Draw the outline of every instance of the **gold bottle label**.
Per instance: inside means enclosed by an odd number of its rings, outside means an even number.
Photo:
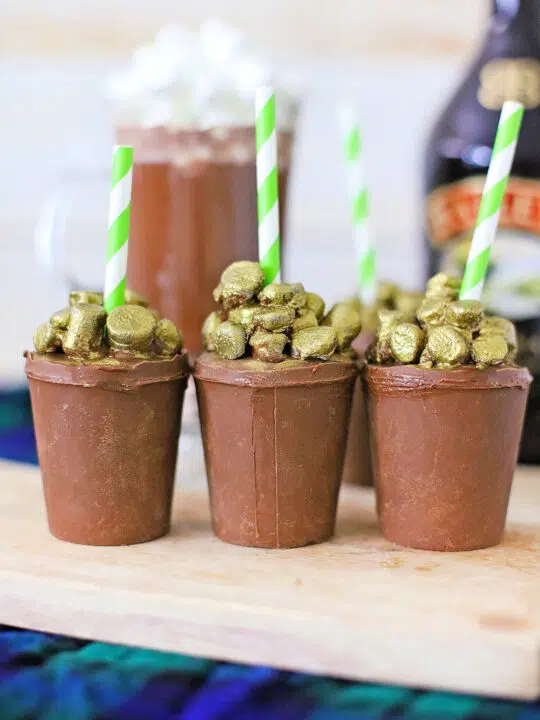
[[[526,109],[536,108],[540,103],[540,61],[535,58],[505,58],[489,61],[480,72],[480,83],[477,94],[478,102],[484,107],[490,110],[500,110],[505,100],[515,100],[523,103]]]

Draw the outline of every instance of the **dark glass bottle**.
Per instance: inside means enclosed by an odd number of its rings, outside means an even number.
[[[425,231],[429,275],[441,269],[457,274],[463,273],[502,105],[506,99],[520,100],[526,107],[512,171],[502,209],[497,239],[494,245],[483,297],[488,311],[514,320],[520,335],[520,360],[529,366],[534,377],[526,420],[520,460],[540,463],[540,0],[493,0],[491,17],[485,40],[469,71],[437,122],[429,138],[425,159]]]

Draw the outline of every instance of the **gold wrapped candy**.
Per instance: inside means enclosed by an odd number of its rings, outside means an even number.
[[[507,360],[512,362],[516,358],[518,347],[517,333],[514,324],[510,321],[504,318],[496,316],[484,317],[480,326],[479,335],[481,337],[495,335],[499,335],[506,341],[508,348]]]
[[[124,297],[126,304],[133,304],[148,308],[149,304],[148,300],[143,296],[135,291],[130,289],[126,289]]]
[[[395,300],[399,291],[396,284],[389,282],[381,282],[378,286],[376,296],[376,306],[380,309],[395,309]]]
[[[395,309],[402,312],[406,317],[408,322],[414,322],[416,315],[416,311],[421,304],[423,299],[422,293],[413,291],[398,290],[394,298]]]
[[[445,322],[460,329],[466,329],[474,332],[478,330],[484,314],[484,308],[482,303],[476,300],[464,300],[462,301],[454,301],[448,304],[445,311]]]
[[[265,306],[270,305],[285,305],[293,298],[293,286],[289,283],[271,283],[264,288],[258,295],[258,299],[261,305]]]
[[[139,305],[123,305],[112,310],[107,319],[107,336],[112,349],[144,353],[150,350],[154,337],[154,331],[156,324],[153,314],[147,309]]]
[[[461,282],[459,278],[440,272],[433,276],[427,283],[426,297],[444,297],[450,301],[455,300],[458,298]]]
[[[345,353],[359,330],[359,312],[354,307],[344,304],[343,308],[332,311],[324,322],[328,325],[323,327],[319,325],[324,316],[325,304],[318,294],[306,292],[302,283],[271,283],[264,287],[264,276],[258,264],[250,262],[238,262],[231,265],[222,273],[219,286],[214,290],[214,299],[222,305],[222,312],[211,314],[205,321],[203,328],[203,340],[206,349],[217,353],[222,357],[230,360],[250,356],[263,362],[278,363],[291,356],[304,359],[327,359],[338,350],[338,333],[342,349]]]
[[[446,299],[435,297],[426,297],[418,309],[416,315],[418,321],[421,327],[428,331],[433,327],[440,326],[443,322],[444,316],[448,303]]]
[[[69,324],[71,313],[71,308],[65,308],[54,313],[50,318],[50,324],[55,328],[62,331],[67,329]]]
[[[358,305],[360,306],[362,329],[368,332],[375,332],[378,326],[378,313],[381,308],[377,308],[377,306],[373,305],[366,306],[362,307],[360,302],[358,300]],[[405,318],[407,316],[404,314]]]
[[[256,304],[252,304],[248,305],[243,305],[229,311],[228,318],[233,323],[242,325],[248,337],[252,334],[256,326],[255,319],[257,315],[261,310],[260,306]]]
[[[452,326],[448,325],[435,327],[429,332],[425,349],[420,360],[420,364],[425,367],[434,367],[449,368],[456,367],[466,362],[470,356],[469,344],[461,332]]]
[[[259,293],[258,298],[260,304],[264,306],[273,305],[288,305],[296,310],[306,307],[307,299],[305,289],[301,283],[272,283],[267,286]]]
[[[292,307],[283,305],[271,305],[273,306],[260,307],[254,318],[255,326],[271,332],[283,332],[290,329],[295,319],[295,312]]]
[[[97,304],[76,303],[71,306],[70,320],[62,344],[63,352],[70,357],[89,360],[102,357],[105,352],[104,342],[104,329],[107,318],[104,308]]]
[[[287,304],[291,307],[298,311],[306,307],[307,305],[307,294],[302,283],[294,283],[290,285],[292,294]]]
[[[508,345],[503,336],[498,334],[487,334],[489,335],[480,336],[473,341],[472,346],[472,358],[479,368],[486,368],[490,366],[500,365],[506,360],[509,349]]]
[[[311,310],[305,308],[301,310],[300,309],[298,317],[294,321],[292,325],[292,333],[305,329],[318,326],[318,322],[315,313]]]
[[[104,299],[103,293],[99,292],[87,291],[70,291],[69,302],[70,306],[77,304],[88,304],[103,305]]]
[[[293,357],[305,360],[315,359],[328,360],[336,350],[338,345],[337,335],[333,327],[316,327],[302,330],[292,336],[292,353]]]
[[[274,333],[259,329],[250,338],[249,343],[252,348],[254,357],[264,362],[276,363],[281,362],[286,359],[284,351],[289,339],[284,333]]]
[[[324,300],[320,296],[315,293],[310,292],[306,292],[306,308],[314,313],[317,319],[317,321],[321,321],[324,315],[325,311],[325,304]]]
[[[392,361],[392,354],[390,346],[390,340],[392,331],[398,324],[406,321],[406,316],[403,312],[396,310],[380,309],[378,312],[378,321],[376,341],[369,350],[369,360],[381,365]]]
[[[182,334],[170,320],[164,318],[158,321],[155,326],[154,335],[154,346],[157,354],[161,356],[172,357],[183,348],[183,338]]]
[[[203,346],[207,351],[212,352],[215,350],[214,341],[214,334],[219,325],[226,320],[226,314],[220,311],[214,311],[209,314],[203,323],[202,334]]]
[[[50,323],[44,323],[38,327],[34,334],[33,340],[36,351],[40,353],[54,353],[61,345],[60,336],[59,338],[57,329]]]
[[[245,304],[257,295],[264,285],[264,274],[258,262],[240,261],[232,264],[225,269],[221,276],[220,283],[214,291],[214,298],[217,302],[222,304],[224,309],[228,310]]]
[[[113,354],[132,354],[135,358],[148,357],[164,358],[172,357],[182,349],[183,339],[182,334],[170,320],[160,318],[157,312],[146,307],[146,300],[137,293],[126,291],[126,299],[130,303],[114,308],[109,315],[99,303],[102,298],[102,294],[83,291],[70,293],[70,306],[53,313],[49,322],[39,327],[35,335],[36,349],[40,352],[54,352],[61,349],[67,357],[90,362],[101,362],[109,353],[109,348],[113,350]]]
[[[246,349],[246,335],[242,326],[235,324],[229,321],[225,321],[218,326],[213,335],[213,339],[215,350],[222,358],[232,360],[242,357],[245,353]]]
[[[392,328],[390,336],[390,348],[393,358],[398,362],[404,364],[412,364],[417,363],[421,355],[423,348],[425,339],[425,335],[421,328],[410,322],[404,322],[396,325]]]
[[[466,364],[474,364],[480,369],[512,362],[517,354],[517,340],[515,327],[510,321],[497,317],[484,317],[484,305],[476,300],[458,300],[460,279],[443,273],[439,273],[429,280],[426,294],[416,312],[416,322],[410,316],[403,321],[418,298],[411,298],[411,305],[400,304],[399,291],[394,302],[401,307],[403,317],[398,321],[391,310],[379,312],[379,322],[376,340],[368,352],[368,360],[380,364],[396,363],[403,364],[417,363],[422,367],[454,368]]]
[[[338,342],[338,346],[341,351],[347,350],[359,333],[362,327],[362,319],[361,314],[352,304],[345,302],[335,304],[322,322],[322,326],[328,326],[333,327],[336,332]]]

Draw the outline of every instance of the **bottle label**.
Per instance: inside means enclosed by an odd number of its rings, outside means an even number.
[[[536,108],[540,103],[540,61],[536,58],[503,58],[490,61],[480,70],[480,83],[477,94],[478,102],[484,107],[490,110],[500,110],[504,102],[511,99],[523,103],[526,109]]]
[[[517,320],[523,320],[540,317],[540,181],[516,177],[510,177],[501,210],[497,237],[491,251],[490,264],[484,288],[483,300],[489,311]],[[428,196],[426,206],[427,231],[432,245],[439,253],[439,268],[446,272],[459,275],[463,274],[482,195],[485,180],[485,176],[475,176],[438,188]]]

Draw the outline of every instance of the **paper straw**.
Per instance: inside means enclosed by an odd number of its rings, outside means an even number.
[[[470,248],[460,292],[460,300],[472,299],[480,300],[489,263],[491,247],[495,238],[502,204],[515,153],[524,110],[524,106],[520,102],[506,101],[503,105],[497,131],[491,159],[486,179],[476,224]]]
[[[109,211],[108,238],[106,262],[104,297],[104,306],[108,313],[116,307],[124,304],[126,281],[129,229],[131,206],[131,195],[133,160],[134,152],[132,146],[115,146],[113,154],[112,176]]]
[[[278,178],[277,144],[275,104],[275,95],[273,89],[266,87],[257,89],[255,98],[256,112],[256,155],[259,261],[265,276],[265,283],[280,282],[281,263],[280,258],[280,244]]]
[[[376,300],[376,256],[369,227],[369,206],[367,185],[365,179],[363,150],[360,129],[353,107],[344,106],[341,113],[342,117],[342,127],[344,138],[344,154],[348,177],[348,186],[354,237],[358,289],[360,298],[365,305],[371,305]]]

